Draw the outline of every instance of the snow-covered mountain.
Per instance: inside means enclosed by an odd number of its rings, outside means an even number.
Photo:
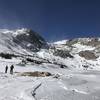
[[[79,38],[75,39],[69,40],[64,40],[52,43],[50,43],[50,47],[49,50],[42,50],[38,52],[38,55],[43,58],[47,59],[53,63],[56,63],[64,65],[68,67],[68,68],[83,69],[87,68],[92,69],[100,69],[100,38]]]
[[[0,91],[0,100],[81,100],[100,100],[100,79],[99,81],[100,75],[100,38],[81,38],[69,40],[64,40],[53,43],[46,43],[44,39],[41,36],[34,32],[30,30],[26,29],[19,29],[15,30],[0,30]],[[14,71],[13,75],[9,74],[10,67],[13,63],[14,67]],[[8,73],[4,73],[6,64],[7,66],[8,64]]]
[[[20,54],[18,53],[25,54],[31,54],[31,52],[37,51],[41,49],[42,48],[46,48],[47,46],[47,44],[45,40],[37,33],[31,30],[23,28],[23,29],[10,30],[4,29],[0,29],[0,52],[11,53],[15,53]]]
[[[42,63],[46,62],[52,64],[58,65],[61,67],[73,68],[78,69],[90,68],[91,69],[100,69],[100,38],[81,38],[69,40],[64,40],[52,43],[48,43],[37,33],[31,30],[23,28],[23,29],[12,30],[2,29],[0,31],[0,53],[5,53],[13,54],[18,55],[30,55],[32,60],[40,61]],[[2,55],[0,54],[0,55],[1,57]],[[27,59],[26,57],[25,61]],[[34,57],[33,55],[34,53]]]

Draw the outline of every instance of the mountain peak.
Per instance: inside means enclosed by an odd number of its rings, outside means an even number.
[[[1,48],[0,52],[8,51],[9,52],[13,52],[11,53],[15,52],[19,52],[21,51],[22,53],[22,50],[25,54],[25,51],[32,52],[37,51],[44,47],[45,48],[47,44],[43,37],[41,36],[36,32],[33,31],[33,30],[25,28],[21,28],[23,29],[8,30],[10,29],[0,29],[0,50]]]
[[[22,28],[20,29],[12,29],[14,30],[8,29],[0,29],[0,33],[9,34],[15,35],[15,36],[19,34],[23,34],[28,32],[32,29]]]

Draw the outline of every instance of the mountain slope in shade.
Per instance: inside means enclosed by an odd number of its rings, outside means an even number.
[[[47,48],[47,44],[45,40],[37,33],[31,30],[27,29],[23,29],[25,28],[21,29],[13,30],[1,29],[0,32],[0,52],[3,52],[14,53],[12,52],[16,53],[14,52],[19,53],[25,53],[27,54],[31,52],[38,51],[42,48]]]

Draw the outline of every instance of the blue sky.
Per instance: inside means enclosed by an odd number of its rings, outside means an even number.
[[[100,36],[100,0],[0,0],[0,28],[5,28],[12,29],[21,28],[23,27],[30,28],[42,35],[47,41],[55,41],[69,38],[86,37],[93,37]]]

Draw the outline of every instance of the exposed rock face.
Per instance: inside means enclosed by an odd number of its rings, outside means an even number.
[[[73,58],[73,57],[68,51],[60,50],[56,50],[53,54],[56,56],[61,56],[59,57],[65,58],[70,57],[68,58]]]
[[[33,31],[28,29],[23,28],[21,29],[11,30],[9,30],[5,29],[7,30],[2,30],[1,28],[0,33],[0,54],[1,52],[5,53],[18,54],[31,55],[34,51],[38,51],[43,48],[46,48],[44,49],[48,48],[48,44],[47,43],[44,39],[45,38],[43,38],[37,33]]]
[[[51,76],[52,74],[48,72],[41,72],[35,71],[37,72],[25,72],[20,75],[23,76],[29,76],[38,77],[42,77]]]
[[[99,42],[98,38],[93,38],[89,41],[85,42],[85,41],[80,43],[82,43],[82,44],[95,47],[99,45],[100,45],[100,40]]]
[[[95,55],[96,54],[91,51],[87,50],[85,51],[83,51],[79,52],[79,56],[83,57],[88,60],[94,60],[98,57]]]
[[[95,47],[99,45],[100,45],[100,43],[99,38],[78,38],[76,39],[72,39],[67,41],[66,44],[66,45],[71,46],[74,44],[78,43],[89,46],[94,46]]]
[[[71,39],[67,41],[66,44],[66,45],[70,46],[69,47],[78,42],[78,39]]]
[[[24,34],[20,34],[16,35],[17,36],[13,38],[13,41],[18,44],[22,46],[20,47],[23,47],[25,49],[30,49],[32,51],[37,51],[41,48],[47,48],[47,44],[45,40],[37,33],[31,30],[26,30],[22,33]]]

